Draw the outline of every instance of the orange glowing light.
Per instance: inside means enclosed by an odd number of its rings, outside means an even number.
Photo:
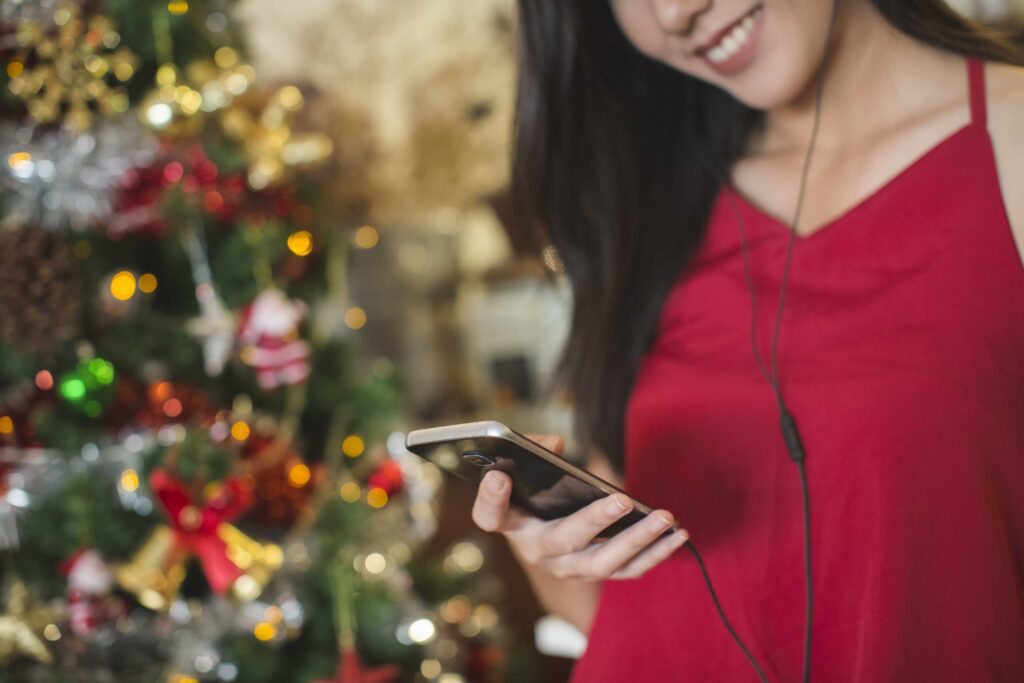
[[[51,389],[54,385],[53,374],[46,370],[40,370],[35,376],[35,385],[41,390],[46,391]]]
[[[302,463],[297,463],[290,468],[288,476],[289,483],[296,488],[300,488],[306,485],[310,480],[311,476],[311,472],[308,466]]]
[[[163,411],[168,417],[175,418],[182,414],[183,408],[181,401],[176,398],[171,398],[164,403],[163,407]]]

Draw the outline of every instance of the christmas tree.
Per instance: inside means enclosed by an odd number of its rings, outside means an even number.
[[[307,99],[296,85],[264,88],[246,59],[228,0],[0,0],[0,55],[2,59],[0,218],[0,681],[287,681],[502,680],[506,639],[486,583],[477,580],[484,554],[471,540],[455,544],[441,558],[419,558],[415,550],[434,532],[439,471],[404,451],[398,381],[392,363],[357,344],[367,313],[349,298],[348,265],[383,236],[324,193],[321,175],[331,170],[333,141],[302,118]]]

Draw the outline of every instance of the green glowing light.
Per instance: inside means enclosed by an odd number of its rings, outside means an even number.
[[[86,390],[85,384],[81,379],[75,378],[67,378],[61,384],[60,391],[63,397],[69,401],[74,402],[78,402],[85,396]]]

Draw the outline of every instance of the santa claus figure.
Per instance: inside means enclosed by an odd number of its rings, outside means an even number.
[[[259,387],[269,390],[284,385],[296,385],[306,380],[310,374],[309,345],[299,337],[299,327],[306,313],[306,307],[303,302],[288,299],[282,291],[272,288],[260,293],[253,302],[243,310],[238,337],[242,350],[242,360],[256,370]]]
[[[111,569],[95,549],[85,548],[78,551],[66,560],[60,567],[67,578],[68,617],[71,630],[76,636],[86,638],[92,635],[118,611],[110,600],[113,577]]]

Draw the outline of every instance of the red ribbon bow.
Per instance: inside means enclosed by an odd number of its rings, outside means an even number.
[[[215,593],[224,594],[229,590],[235,580],[244,573],[228,556],[227,545],[218,533],[221,526],[241,515],[252,504],[252,493],[238,477],[227,478],[219,490],[201,508],[194,503],[192,497],[183,481],[171,474],[158,468],[150,477],[151,489],[163,505],[174,533],[176,542],[175,553],[191,553],[198,557],[208,582]]]

